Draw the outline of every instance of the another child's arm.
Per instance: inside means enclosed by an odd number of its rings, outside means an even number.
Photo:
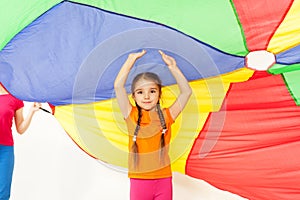
[[[18,109],[15,113],[14,119],[15,117],[15,123],[16,129],[19,134],[23,134],[28,128],[31,122],[33,116],[36,111],[38,111],[41,106],[41,104],[36,102],[35,101],[32,105],[26,118],[24,120],[23,113],[23,108]]]
[[[117,100],[121,111],[125,119],[126,118],[127,118],[130,112],[132,107],[128,98],[128,95],[125,88],[125,84],[128,77],[128,75],[130,71],[137,59],[143,56],[146,52],[145,50],[142,51],[137,53],[133,53],[129,54],[127,59],[123,65],[116,78],[114,82],[114,87],[116,95]]]
[[[184,108],[188,101],[192,93],[191,87],[190,86],[187,80],[183,74],[178,67],[176,62],[174,58],[165,54],[164,52],[160,51],[159,51],[161,55],[163,60],[167,65],[169,69],[176,81],[179,87],[180,91],[180,93],[176,100],[172,105],[170,108],[170,113],[173,119],[175,120]]]

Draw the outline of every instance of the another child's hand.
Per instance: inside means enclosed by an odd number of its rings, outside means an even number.
[[[174,58],[170,56],[165,54],[163,51],[159,50],[159,52],[161,55],[164,62],[165,62],[168,67],[173,67],[177,66],[177,64]]]
[[[34,112],[38,111],[41,106],[41,103],[35,102],[34,102],[31,107],[31,110]]]
[[[143,56],[145,53],[146,55],[146,51],[144,50],[141,51],[136,53],[131,53],[128,55],[128,59],[135,61],[136,60]]]

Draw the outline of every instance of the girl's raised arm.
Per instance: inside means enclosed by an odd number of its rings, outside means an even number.
[[[192,90],[187,80],[178,67],[176,62],[174,58],[165,54],[164,52],[160,51],[159,52],[161,55],[164,62],[165,62],[176,81],[179,87],[180,91],[180,93],[176,100],[172,105],[170,108],[170,113],[173,119],[174,120],[175,120],[184,108],[188,101],[192,93]]]
[[[128,77],[128,75],[130,71],[137,59],[143,56],[146,52],[145,50],[141,50],[143,51],[137,53],[133,53],[129,54],[127,59],[123,65],[116,78],[114,82],[114,87],[116,95],[117,100],[121,111],[125,119],[126,119],[131,111],[132,106],[128,98],[128,95],[125,88],[125,84]]]

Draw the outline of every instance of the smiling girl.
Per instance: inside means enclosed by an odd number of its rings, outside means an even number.
[[[128,75],[136,60],[143,56],[147,52],[144,50],[137,53],[131,53],[123,65],[115,80],[114,86],[118,103],[127,125],[129,136],[129,170],[128,175],[130,179],[130,200],[172,200],[172,175],[170,159],[168,153],[168,146],[170,142],[171,134],[171,126],[175,120],[184,108],[187,103],[192,92],[187,80],[178,67],[174,58],[165,54],[164,52],[159,51],[163,59],[179,86],[180,92],[175,102],[168,108],[160,108],[161,90],[162,86],[160,78],[155,73],[149,72],[138,74],[134,79],[131,86],[132,96],[135,102],[135,106],[131,104],[124,86],[128,77]]]

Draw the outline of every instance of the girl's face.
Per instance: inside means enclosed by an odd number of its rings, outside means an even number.
[[[141,79],[136,82],[134,91],[133,96],[133,97],[135,101],[142,109],[146,110],[151,111],[154,109],[155,109],[160,97],[160,91],[158,85],[154,82],[149,80]]]

